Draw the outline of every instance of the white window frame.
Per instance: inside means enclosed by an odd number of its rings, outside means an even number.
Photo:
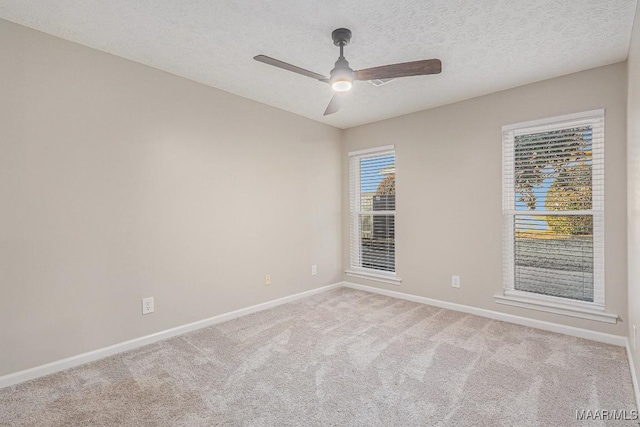
[[[391,154],[395,154],[395,146],[393,145],[379,147],[355,151],[348,153],[349,161],[349,181],[350,219],[350,256],[350,267],[345,272],[345,274],[352,277],[376,281],[396,285],[400,285],[402,281],[397,275],[397,261],[394,267],[396,271],[392,272],[361,267],[359,258],[361,237],[358,225],[360,215],[370,213],[372,213],[360,211],[360,160],[369,157],[376,157]],[[384,215],[393,215],[396,219],[396,210],[383,212]],[[398,222],[394,220],[394,225]]]
[[[502,126],[503,180],[503,295],[496,295],[494,299],[497,303],[610,323],[616,323],[618,315],[605,312],[604,247],[604,175],[598,180],[593,179],[592,196],[592,209],[580,211],[559,211],[545,212],[545,214],[570,215],[593,215],[594,263],[594,302],[579,301],[567,298],[543,295],[515,289],[515,251],[514,244],[515,232],[514,221],[515,215],[527,214],[525,211],[515,209],[515,187],[514,174],[515,136],[557,130],[578,126],[591,125],[598,131],[593,134],[592,163],[593,170],[604,170],[604,135],[605,113],[604,109],[590,111]]]

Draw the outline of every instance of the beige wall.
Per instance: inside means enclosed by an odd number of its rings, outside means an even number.
[[[635,21],[628,61],[628,91],[627,118],[628,132],[627,137],[628,163],[628,221],[629,233],[628,244],[629,290],[628,296],[629,308],[629,331],[632,354],[634,359],[636,372],[640,374],[640,355],[637,349],[633,349],[633,325],[640,327],[640,6],[636,12]],[[636,338],[640,340],[640,335]]]
[[[388,120],[349,129],[343,133],[343,206],[348,206],[348,170],[347,153],[354,150],[390,144],[396,145],[397,214],[396,227],[397,274],[404,280],[400,287],[344,276],[345,280],[456,303],[625,336],[627,330],[626,195],[626,63],[619,63]],[[606,310],[619,314],[623,322],[613,325],[496,304],[493,296],[502,292],[501,211],[501,126],[508,124],[589,110],[606,108],[606,197]],[[343,229],[343,264],[349,266],[348,229]],[[452,274],[461,275],[461,289],[452,289],[450,279]],[[346,208],[343,212],[343,224],[348,224],[348,213]]]
[[[208,317],[335,282],[341,281],[341,178],[340,133],[336,129],[181,78],[0,20],[0,375],[24,369]],[[155,296],[156,313],[141,316],[141,297]],[[264,274],[271,273],[273,285],[264,287]],[[318,264],[318,276],[310,276],[310,265]]]

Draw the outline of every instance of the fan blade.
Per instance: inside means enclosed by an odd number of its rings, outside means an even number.
[[[344,99],[347,97],[348,92],[335,92],[333,96],[324,113],[325,116],[337,112],[340,108]]]
[[[430,59],[425,60],[388,65],[375,67],[357,71],[357,80],[363,80],[386,79],[422,75],[437,74],[441,72],[442,66],[440,59]]]
[[[287,63],[264,55],[258,55],[253,58],[257,61],[280,68],[286,70],[299,74],[307,76],[319,80],[324,80],[328,79],[324,76],[293,65]]]

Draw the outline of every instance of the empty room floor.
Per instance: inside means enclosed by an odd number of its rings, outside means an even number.
[[[265,425],[458,426],[531,426],[600,425],[598,421],[576,421],[576,410],[636,410],[629,367],[624,348],[552,333],[347,288],[338,288],[298,301],[216,325],[29,382],[0,390],[0,424],[13,426],[144,425],[199,426],[224,425],[261,426]],[[638,425],[631,421],[607,421],[605,425]]]

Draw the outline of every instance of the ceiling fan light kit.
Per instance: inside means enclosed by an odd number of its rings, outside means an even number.
[[[349,91],[352,87],[352,81],[349,80],[345,78],[346,79],[337,79],[332,83],[332,87],[334,91],[339,92],[344,92]]]
[[[344,47],[349,44],[352,36],[351,30],[344,28],[339,28],[332,32],[333,43],[340,48],[340,55],[330,73],[329,79],[319,74],[264,55],[258,55],[253,58],[260,62],[313,78],[322,82],[330,84],[335,93],[323,115],[333,114],[338,111],[346,94],[352,87],[354,81],[359,80],[363,81],[392,79],[403,77],[436,74],[440,73],[442,65],[440,59],[432,59],[394,64],[355,71],[350,66],[344,55]]]

